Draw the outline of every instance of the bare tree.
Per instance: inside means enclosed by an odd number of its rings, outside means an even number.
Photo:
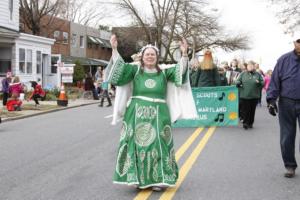
[[[174,46],[174,42],[180,40],[182,36],[187,37],[193,47],[194,51],[200,50],[206,47],[220,47],[226,50],[247,49],[249,39],[246,35],[239,34],[235,36],[231,36],[225,35],[222,31],[222,27],[219,26],[217,22],[218,17],[206,14],[202,9],[206,4],[205,0],[149,0],[151,12],[150,19],[143,16],[145,9],[139,10],[132,0],[116,0],[114,4],[123,9],[132,16],[138,26],[142,27],[147,37],[147,42],[156,44],[161,50],[162,46],[166,50],[165,54],[161,56],[164,62],[169,59],[174,62],[173,54],[176,49]],[[156,29],[155,35],[150,31],[154,26]]]
[[[203,3],[196,0],[188,1],[183,3],[183,7],[180,11],[177,21],[177,28],[175,32],[176,37],[183,36],[190,38],[194,52],[200,51],[206,48],[221,48],[227,51],[231,51],[239,49],[249,49],[249,42],[250,38],[246,35],[241,33],[228,35],[224,33],[223,27],[218,24],[218,17],[212,14],[208,14],[204,12],[200,9],[199,3]]]
[[[43,25],[47,26],[50,25],[53,21],[53,19],[57,16],[60,11],[60,7],[64,2],[64,0],[20,0],[20,21],[35,35],[40,35],[41,29],[43,24],[42,20],[45,16],[48,16],[49,18],[46,23],[46,24]]]
[[[283,25],[284,25],[284,32],[288,34],[294,34],[294,33],[300,26],[300,0],[268,0],[272,5],[272,9],[273,7],[275,11],[280,23]]]
[[[63,0],[65,1],[63,5],[62,6],[61,13],[59,13],[59,16],[66,20],[84,25],[89,26],[98,27],[100,22],[103,18],[108,16],[108,13],[103,5],[99,5],[96,3],[90,1],[82,0]]]

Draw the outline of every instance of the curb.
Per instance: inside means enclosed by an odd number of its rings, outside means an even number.
[[[6,122],[11,121],[27,118],[36,116],[45,114],[54,112],[58,112],[58,111],[70,109],[78,107],[86,106],[88,105],[99,104],[99,102],[92,102],[90,103],[85,103],[77,105],[75,105],[68,107],[64,107],[52,109],[31,114],[20,116],[2,119],[2,123]]]

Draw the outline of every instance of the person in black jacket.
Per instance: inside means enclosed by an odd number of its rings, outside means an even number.
[[[217,67],[216,66],[213,62],[212,52],[210,50],[206,50],[204,56],[203,61],[201,62],[197,72],[196,81],[196,87],[208,87],[219,86],[221,85],[220,78]]]

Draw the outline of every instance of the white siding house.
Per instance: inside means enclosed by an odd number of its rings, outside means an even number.
[[[29,34],[20,33],[20,37],[16,41],[16,45],[15,43],[16,48],[15,55],[17,61],[15,67],[12,71],[13,71],[15,75],[19,76],[21,81],[27,85],[29,85],[29,81],[38,81],[44,86],[48,86],[46,85],[52,84],[51,63],[51,45],[53,45],[55,40],[53,39],[31,35]]]
[[[7,71],[11,71],[16,62],[14,55],[15,47],[15,39],[18,38],[19,34],[19,0],[1,0],[0,3],[0,58],[0,77],[3,77]]]
[[[14,75],[19,76],[21,81],[27,85],[29,85],[29,81],[39,81],[44,87],[50,84],[57,85],[57,78],[51,74],[51,46],[56,40],[22,33],[19,33],[19,0],[0,0],[0,70],[0,79],[4,77],[7,71],[11,71]]]
[[[19,31],[19,0],[1,0],[0,3],[0,14],[1,12],[0,19],[0,27],[5,27],[5,28],[17,31]]]

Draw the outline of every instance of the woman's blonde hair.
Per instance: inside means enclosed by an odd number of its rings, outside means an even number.
[[[17,76],[16,75],[13,79],[13,83],[17,83],[20,82],[20,78]]]
[[[210,50],[206,50],[204,54],[204,56],[203,60],[200,64],[200,69],[202,70],[206,70],[213,69],[214,67],[214,65],[211,51]]]

